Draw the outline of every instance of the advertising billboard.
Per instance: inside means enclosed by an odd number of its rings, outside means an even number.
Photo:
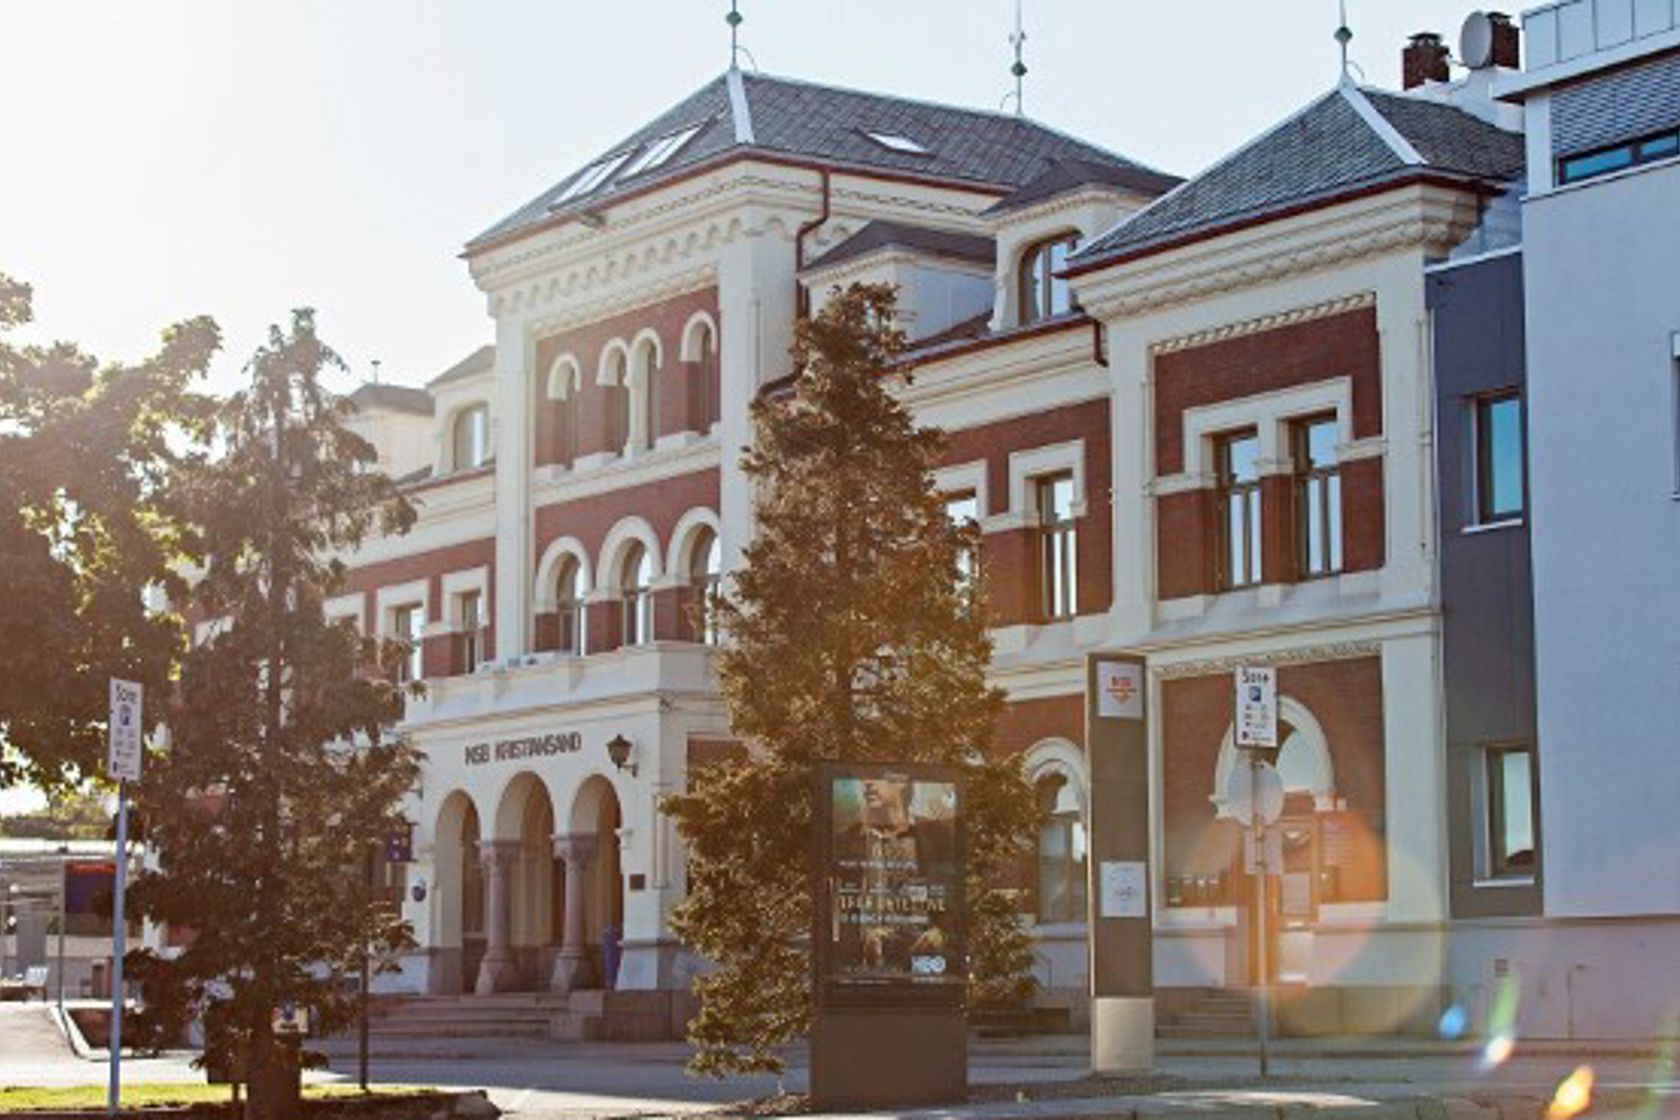
[[[918,765],[826,763],[819,767],[817,804],[816,965],[819,1002],[827,1004],[961,1004],[965,997],[968,970],[965,874],[964,787],[959,769]]]

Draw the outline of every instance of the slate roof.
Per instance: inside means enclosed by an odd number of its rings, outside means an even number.
[[[494,347],[487,344],[479,348],[428,382],[426,387],[430,388],[460,380],[483,373],[493,368],[494,360]]]
[[[806,266],[807,271],[830,267],[884,248],[904,248],[932,256],[946,257],[991,266],[995,262],[996,252],[995,242],[990,238],[879,220],[868,223],[854,234]]]
[[[1103,260],[1162,247],[1202,233],[1259,220],[1355,190],[1409,179],[1425,173],[1500,184],[1520,177],[1524,166],[1524,141],[1520,134],[1505,132],[1460,109],[1447,104],[1342,85],[1090,243],[1070,260],[1070,271],[1081,271]]]
[[[358,410],[379,409],[429,416],[434,414],[434,400],[426,390],[397,385],[367,383],[360,386],[350,395],[349,400]]]
[[[1056,161],[1044,172],[984,212],[991,216],[1020,210],[1088,186],[1109,186],[1151,196],[1161,195],[1179,185],[1183,179],[1147,168],[1072,158]]]
[[[1159,172],[1025,118],[808,83],[761,74],[731,71],[711,82],[469,242],[468,251],[548,220],[556,214],[587,212],[637,189],[673,179],[704,165],[737,156],[760,154],[808,160],[832,167],[914,175],[1008,191],[1027,185],[1059,161],[1077,160],[1129,170],[1141,177],[1160,176]],[[656,165],[631,174],[641,155],[663,139],[697,126],[698,131]],[[626,154],[626,161],[592,190],[561,198],[609,157]],[[898,151],[869,138],[870,132],[905,137],[926,151]]]

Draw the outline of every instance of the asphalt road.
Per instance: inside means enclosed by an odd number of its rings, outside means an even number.
[[[1180,1090],[1151,1100],[1164,1111],[1236,1110],[1292,1104],[1353,1105],[1427,1096],[1473,1097],[1507,1093],[1545,1099],[1579,1064],[1593,1065],[1599,1089],[1617,1092],[1624,1106],[1613,1113],[1595,1109],[1595,1117],[1680,1118],[1680,1074],[1653,1055],[1597,1054],[1591,1046],[1532,1048],[1497,1066],[1485,1066],[1475,1054],[1442,1052],[1440,1047],[1374,1042],[1359,1045],[1353,1056],[1322,1056],[1313,1045],[1282,1046],[1271,1081],[1259,1082],[1253,1057],[1228,1044],[1203,1046],[1203,1054],[1164,1053],[1159,1071],[1185,1079]],[[519,1120],[589,1120],[596,1117],[678,1116],[767,1095],[778,1088],[774,1078],[694,1079],[682,1070],[688,1049],[680,1044],[568,1044],[522,1040],[432,1039],[387,1044],[402,1048],[376,1054],[371,1069],[375,1082],[487,1089],[495,1103]],[[0,1085],[103,1084],[105,1064],[72,1053],[42,1005],[0,1004]],[[1088,1067],[1083,1037],[976,1043],[971,1054],[971,1083],[1048,1087],[1082,1079]],[[965,1115],[1101,1116],[1121,1102],[1064,1100],[1022,1108],[1008,1092],[997,1106],[963,1109]],[[125,1059],[126,1082],[196,1081],[203,1076],[189,1067],[190,1054],[154,1059]],[[331,1080],[354,1078],[354,1045],[336,1040],[326,1045],[332,1057]],[[800,1092],[807,1086],[803,1055],[796,1052],[783,1088]]]

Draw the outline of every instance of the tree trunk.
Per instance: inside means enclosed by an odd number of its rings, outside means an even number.
[[[245,1120],[293,1120],[300,1115],[301,1087],[301,1066],[297,1039],[293,1037],[280,1038],[265,1030],[261,1030],[253,1036],[248,1072],[249,1082],[244,1114]]]

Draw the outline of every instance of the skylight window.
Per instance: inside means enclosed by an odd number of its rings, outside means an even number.
[[[633,160],[624,168],[623,177],[627,178],[658,167],[664,163],[699,132],[703,125],[697,124],[680,131],[660,138],[652,142]]]
[[[865,131],[864,135],[874,142],[891,151],[908,154],[926,155],[931,154],[927,148],[918,142],[901,134],[869,131]]]
[[[609,156],[590,166],[583,172],[550,204],[550,208],[558,207],[572,200],[586,196],[599,188],[629,157],[630,153],[626,151]]]

